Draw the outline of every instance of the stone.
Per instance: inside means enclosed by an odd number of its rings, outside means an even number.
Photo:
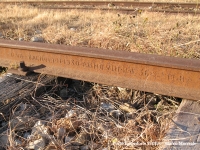
[[[102,102],[100,107],[105,110],[109,112],[115,109],[115,106],[109,103],[106,103]]]
[[[76,31],[76,29],[74,28],[70,28],[71,31]]]
[[[111,110],[109,114],[114,117],[117,118],[119,118],[122,114],[120,110],[112,110],[112,112]]]
[[[62,139],[65,135],[66,133],[66,129],[62,127],[60,127],[59,129],[58,127],[57,134],[58,139]]]
[[[83,145],[85,146],[80,146],[80,150],[89,150],[90,149],[88,145]]]
[[[23,142],[18,139],[17,138],[14,142],[16,146],[23,144],[21,143]]]
[[[24,41],[24,38],[19,38],[19,41]]]
[[[22,103],[21,103],[19,108],[20,110],[18,111],[24,111],[27,107],[28,109],[29,105],[25,103],[26,104]]]
[[[1,32],[0,34],[0,38],[4,38],[3,34]]]
[[[77,115],[75,110],[70,110],[65,116],[66,119],[73,117]]]
[[[33,42],[43,42],[45,40],[41,37],[32,37],[31,40]]]
[[[2,122],[1,125],[3,128],[7,123],[6,122]]]
[[[40,30],[36,30],[35,33],[38,34],[42,34],[42,31]]]
[[[63,99],[67,99],[68,95],[68,92],[66,88],[65,88],[61,90],[60,93],[60,97]]]
[[[7,132],[9,132],[7,130],[3,132],[0,136],[0,149],[2,147],[6,147],[8,145],[9,141],[8,142],[9,137]]]
[[[65,139],[65,144],[71,142],[72,141],[74,137],[72,136],[66,136]]]
[[[42,121],[37,121],[32,129],[31,135],[39,135],[46,138],[46,136],[47,138],[49,134],[49,130]]]
[[[43,137],[40,138],[36,140],[32,141],[29,142],[27,148],[30,149],[39,150],[43,150],[45,147],[45,141]]]
[[[23,136],[25,139],[26,139],[30,138],[31,134],[30,132],[25,132]]]

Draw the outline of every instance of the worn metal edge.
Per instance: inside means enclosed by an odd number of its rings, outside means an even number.
[[[199,72],[200,70],[200,60],[196,59],[190,59],[173,57],[157,55],[153,54],[147,54],[131,52],[120,51],[103,49],[95,48],[82,47],[53,44],[44,43],[28,42],[22,41],[8,40],[4,40],[0,39],[0,49],[4,47],[7,48],[21,49],[28,50],[45,52],[61,54],[68,54],[78,56],[82,56],[94,58],[101,58],[109,60],[114,60],[133,63],[150,65],[171,68],[186,70],[195,71]]]

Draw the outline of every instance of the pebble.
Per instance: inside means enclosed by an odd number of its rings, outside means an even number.
[[[74,28],[70,28],[71,31],[76,31],[76,29]]]
[[[62,139],[64,136],[66,132],[66,129],[62,127],[57,129],[59,130],[57,131],[58,135],[57,134],[58,139]]]
[[[88,145],[84,145],[86,146],[80,146],[80,150],[89,150],[90,149]]]
[[[38,34],[42,34],[42,31],[40,30],[36,30],[35,33]]]
[[[34,135],[38,134],[42,136],[45,136],[49,134],[48,132],[48,128],[46,127],[42,121],[37,121],[32,129],[32,130],[31,134]]]
[[[7,134],[7,130],[3,132],[0,136],[0,147],[1,145],[0,149],[2,147],[7,147],[5,146],[9,143],[8,138],[9,138]]]
[[[15,143],[16,147],[17,145],[21,145],[22,143],[22,141],[21,141],[17,139],[16,138]]]
[[[115,109],[115,106],[109,103],[106,103],[102,102],[100,107],[105,110],[110,112],[111,111]]]
[[[2,122],[1,125],[3,128],[7,123],[6,122]]]
[[[24,111],[28,106],[28,104],[24,103],[26,104],[22,103],[20,105],[20,111]]]
[[[24,38],[19,38],[19,41],[24,41]]]
[[[25,132],[23,136],[25,139],[26,139],[30,138],[31,134],[30,132]]]
[[[67,143],[71,142],[71,140],[75,137],[70,136],[66,136],[65,139],[65,143]]]
[[[31,40],[33,42],[43,42],[45,40],[41,37],[32,37]]]
[[[116,118],[119,118],[122,114],[120,110],[112,110],[111,112],[110,110],[110,115]]]
[[[77,115],[75,110],[70,110],[65,116],[66,119],[70,118]]]
[[[0,38],[4,38],[3,34],[1,32],[0,34]]]
[[[67,99],[68,95],[68,92],[66,88],[65,88],[61,90],[60,93],[60,97],[63,99]]]
[[[43,150],[45,147],[45,140],[41,137],[42,138],[29,142],[27,148],[30,149],[39,150]]]

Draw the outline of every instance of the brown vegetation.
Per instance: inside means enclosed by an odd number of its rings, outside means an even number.
[[[103,12],[99,10],[82,12],[78,10],[71,10],[67,11],[61,10],[41,10],[29,6],[20,6],[2,6],[0,12],[0,31],[6,39],[17,40],[22,37],[25,41],[29,41],[34,36],[44,38],[44,42],[63,44],[75,46],[82,46],[95,47],[116,50],[121,50],[144,53],[153,53],[161,55],[189,58],[199,58],[200,52],[199,38],[200,33],[199,26],[199,15],[172,14],[143,12],[138,12],[130,15],[110,12]]]

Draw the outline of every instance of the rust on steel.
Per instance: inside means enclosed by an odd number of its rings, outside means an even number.
[[[168,6],[185,7],[190,7],[195,8],[199,7],[199,4],[197,3],[187,3],[171,2],[143,2],[125,1],[40,1],[23,1],[25,0],[18,1],[15,0],[11,1],[0,1],[0,3],[5,3],[10,4],[15,3],[15,4],[19,3],[36,4],[54,4],[71,5],[105,5],[112,4],[116,6],[131,6],[144,7],[148,7],[153,5],[154,6]]]
[[[200,61],[195,59],[188,59],[178,58],[148,54],[144,54],[120,51],[81,47],[74,47],[63,45],[47,44],[43,43],[23,42],[7,40],[0,40],[0,66],[15,68],[19,67],[19,62],[24,62],[29,69],[39,73],[41,73],[70,78],[111,85],[134,89],[139,90],[178,97],[196,100],[200,100]]]

